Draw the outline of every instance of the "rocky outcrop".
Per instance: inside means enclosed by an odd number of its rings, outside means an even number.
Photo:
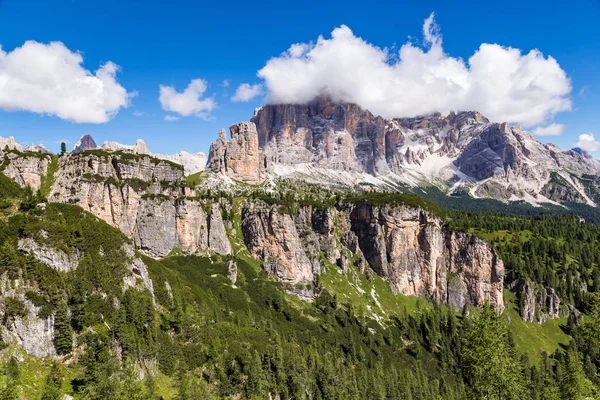
[[[244,122],[230,126],[231,138],[227,145],[227,149],[225,155],[225,160],[226,174],[232,178],[246,183],[255,184],[262,182],[265,177],[261,177],[261,155],[259,151],[258,140],[258,135],[254,123],[248,122]]]
[[[4,163],[4,168],[2,171],[5,175],[15,180],[22,187],[30,186],[36,192],[41,186],[42,179],[46,177],[51,160],[51,156],[43,153],[33,155],[25,153],[11,152],[3,153]]]
[[[258,143],[258,136],[255,124],[251,122],[243,122],[230,126],[231,139],[227,143],[226,136],[224,129],[219,134],[219,138],[215,143],[211,144],[207,168],[216,173],[220,173],[225,174],[233,179],[246,183],[253,184],[257,184],[264,181],[267,168],[267,164]]]
[[[356,264],[362,270],[368,267],[387,280],[394,292],[433,299],[460,311],[466,304],[477,305],[489,302],[500,312],[504,309],[503,291],[504,266],[495,251],[483,241],[472,235],[449,231],[440,219],[423,210],[406,207],[376,207],[364,202],[356,204],[339,204],[334,208],[317,209],[310,207],[302,207],[296,216],[281,212],[278,207],[259,202],[245,204],[242,215],[242,228],[245,242],[252,255],[260,260],[265,270],[272,273],[282,282],[290,284],[306,284],[312,282],[322,268],[319,254],[323,254],[329,261],[343,268],[350,261],[344,256],[349,251],[355,254]]]
[[[245,243],[252,255],[259,260],[266,271],[273,274],[282,282],[292,284],[302,284],[311,283],[314,279],[315,271],[306,251],[295,223],[291,215],[280,213],[275,207],[267,207],[261,202],[254,204],[249,202],[244,206],[242,216],[242,227]],[[302,231],[308,227],[301,227]]]
[[[45,318],[38,317],[36,313],[36,307],[26,299],[24,302],[27,308],[28,312],[25,317],[18,317],[9,323],[8,327],[4,328],[3,336],[7,342],[16,344],[23,348],[27,353],[35,357],[45,357],[54,356],[56,353],[53,342],[54,336],[54,319],[52,314]]]
[[[206,202],[186,197],[184,189],[180,185],[184,176],[181,167],[172,163],[147,156],[110,153],[106,155],[89,154],[84,156],[74,155],[61,157],[59,168],[49,197],[50,201],[74,204],[78,205],[124,232],[142,252],[154,257],[164,257],[173,249],[178,248],[187,253],[205,250],[210,250],[224,254],[231,254],[231,248],[218,204],[209,204],[207,208],[213,212],[207,212]]]
[[[36,241],[30,238],[19,239],[18,246],[19,250],[33,255],[40,262],[44,263],[52,268],[62,272],[68,272],[76,269],[81,258],[81,255],[77,249],[73,249],[69,254],[59,249],[55,249],[38,244]]]
[[[516,293],[519,307],[519,311],[521,318],[525,321],[542,323],[547,320],[559,317],[560,307],[560,300],[556,292],[553,288],[533,283],[521,278],[508,285],[510,290]]]
[[[29,354],[36,357],[43,357],[54,356],[56,353],[53,342],[54,336],[54,319],[53,314],[41,316],[41,307],[36,307],[30,300],[25,297],[25,291],[33,289],[24,285],[24,280],[11,280],[5,275],[0,276],[0,311],[3,323],[0,327],[0,333],[3,340],[7,343],[13,343],[18,345]],[[8,297],[20,302],[24,305],[24,314],[7,317],[4,313],[6,308],[4,303]]]
[[[212,172],[226,174],[225,155],[227,145],[227,135],[224,129],[221,129],[219,133],[217,141],[211,144],[208,158],[207,163],[207,169],[211,170]]]
[[[81,137],[78,142],[74,145],[72,152],[74,153],[83,152],[83,151],[96,149],[98,147],[91,135],[87,134],[82,136]]]

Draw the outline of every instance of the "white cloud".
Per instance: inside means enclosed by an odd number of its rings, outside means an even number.
[[[263,86],[260,84],[251,85],[246,83],[242,83],[244,84],[239,85],[234,95],[231,100],[235,102],[246,102],[251,100],[254,98],[263,94]]]
[[[93,73],[83,67],[83,58],[80,53],[71,51],[62,42],[53,42],[45,44],[34,41],[27,41],[23,45],[9,52],[3,51],[0,45],[0,108],[10,111],[28,111],[41,114],[53,115],[77,123],[103,123],[109,121],[123,107],[128,107],[135,93],[129,92],[117,82],[116,75],[120,67],[109,61]]]
[[[230,86],[230,80],[226,79],[224,81],[223,79],[221,86],[224,88],[226,88]]]
[[[164,118],[165,121],[178,121],[180,118],[176,116],[172,115],[166,115]]]
[[[588,134],[584,134],[580,135],[577,142],[572,146],[577,147],[583,150],[590,152],[600,151],[600,141],[596,140],[593,133]]]
[[[138,112],[137,110],[132,112],[132,115],[136,117],[141,117],[145,115],[145,112],[139,111]]]
[[[563,134],[565,129],[565,124],[552,123],[552,124],[545,126],[539,126],[533,129],[532,133],[537,136],[559,136]]]
[[[333,30],[329,39],[320,36],[315,43],[301,43],[292,45],[285,53],[268,61],[258,74],[263,80],[268,92],[267,100],[272,103],[305,103],[322,94],[329,95],[333,100],[353,102],[385,117],[402,117],[426,114],[438,111],[444,113],[454,110],[479,110],[494,121],[518,122],[530,126],[546,122],[559,112],[571,110],[571,81],[555,59],[536,50],[524,53],[517,49],[494,44],[483,44],[467,61],[447,55],[442,48],[442,39],[432,13],[423,26],[425,49],[409,43],[404,44],[397,53],[377,47],[354,35],[350,28],[343,25]]]
[[[205,80],[199,79],[193,79],[183,92],[177,92],[174,87],[161,85],[159,86],[160,91],[159,100],[162,106],[163,110],[176,113],[182,116],[187,117],[193,115],[206,119],[210,118],[210,112],[216,108],[217,104],[213,98],[202,98],[207,88],[207,84]]]

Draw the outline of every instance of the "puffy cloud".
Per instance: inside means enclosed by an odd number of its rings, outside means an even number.
[[[258,74],[263,80],[268,92],[267,100],[272,103],[304,103],[323,93],[338,101],[354,102],[384,117],[403,117],[427,114],[437,111],[444,113],[454,110],[477,110],[496,121],[518,122],[530,126],[545,122],[559,112],[571,109],[571,81],[555,59],[536,50],[524,53],[517,49],[496,44],[483,44],[467,61],[447,55],[442,48],[442,39],[432,13],[423,24],[424,48],[406,42],[397,53],[377,47],[354,35],[345,24],[333,30],[330,38],[319,37],[315,43],[300,43],[292,45],[286,52],[268,61]]]
[[[577,142],[572,146],[577,147],[583,150],[590,152],[600,151],[600,141],[596,140],[593,133],[588,134],[584,134],[580,135]]]
[[[109,61],[93,73],[83,67],[83,58],[80,53],[71,51],[62,42],[53,42],[45,44],[34,41],[27,41],[21,46],[7,53],[0,48],[0,108],[10,111],[28,111],[36,113],[53,115],[77,123],[103,123],[109,121],[123,107],[129,107],[131,97],[136,94],[128,91],[116,81],[116,73],[120,70],[119,66]]]
[[[563,134],[565,129],[565,124],[552,123],[552,124],[545,126],[539,126],[533,129],[532,133],[537,136],[559,136]]]
[[[165,121],[178,121],[180,118],[176,116],[172,115],[166,115],[164,118]]]
[[[234,95],[231,100],[235,102],[246,102],[251,100],[254,98],[263,94],[263,86],[260,84],[251,85],[246,83],[242,83],[244,84],[239,85]]]
[[[210,112],[216,108],[217,104],[213,98],[202,98],[207,88],[207,84],[205,80],[199,79],[193,79],[183,92],[177,92],[174,87],[168,86],[160,85],[159,90],[160,91],[159,100],[162,106],[163,110],[176,113],[182,116],[187,117],[193,115],[206,119],[210,118]]]

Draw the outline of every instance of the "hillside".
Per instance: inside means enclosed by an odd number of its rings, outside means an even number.
[[[461,399],[499,390],[509,399],[565,398],[597,392],[595,324],[600,321],[600,302],[596,302],[598,226],[564,215],[517,218],[511,215],[456,211],[409,194],[323,188],[293,180],[270,180],[260,186],[240,183],[209,171],[186,177],[182,166],[150,155],[108,150],[89,150],[58,156],[14,150],[4,152],[0,184],[1,206],[2,330],[3,389],[10,398],[41,398],[41,393],[65,393],[77,398],[166,398],[281,398],[300,399],[381,398]],[[241,158],[233,171],[249,165]]]

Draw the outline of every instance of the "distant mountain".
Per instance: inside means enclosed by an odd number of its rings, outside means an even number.
[[[16,142],[13,136],[11,136],[7,138],[0,137],[0,151],[5,149],[6,148],[10,149],[11,150],[15,150],[22,151],[22,146]]]
[[[205,169],[207,161],[207,155],[201,152],[197,153],[190,153],[184,151],[174,154],[151,154],[157,158],[171,161],[184,166],[185,175],[190,175],[201,171]]]
[[[535,204],[549,202],[573,202],[594,205],[599,201],[598,187],[591,183],[600,173],[598,161],[580,151],[563,150],[552,144],[542,144],[531,134],[518,125],[512,126],[506,123],[493,123],[476,111],[454,113],[444,116],[437,114],[422,117],[383,119],[354,104],[335,103],[325,98],[320,98],[306,105],[267,105],[257,109],[251,121],[257,126],[246,131],[250,135],[257,134],[258,149],[257,171],[266,168],[270,175],[289,176],[321,183],[389,187],[399,186],[435,186],[447,194],[467,193],[476,198],[492,198],[504,201],[523,200]],[[218,158],[223,146],[221,137],[213,146],[216,153],[209,155],[209,161]],[[236,137],[235,144],[253,142],[249,136],[242,140]]]
[[[72,152],[74,153],[95,149],[98,147],[91,135],[87,134],[82,136],[73,148]]]
[[[125,145],[115,142],[105,141],[101,148],[105,150],[116,151],[129,151],[138,154],[150,154],[148,147],[142,139],[138,139],[134,145]]]
[[[29,145],[28,145],[25,150],[27,151],[44,153],[47,154],[53,154],[52,151],[42,144],[37,145],[33,144]]]

